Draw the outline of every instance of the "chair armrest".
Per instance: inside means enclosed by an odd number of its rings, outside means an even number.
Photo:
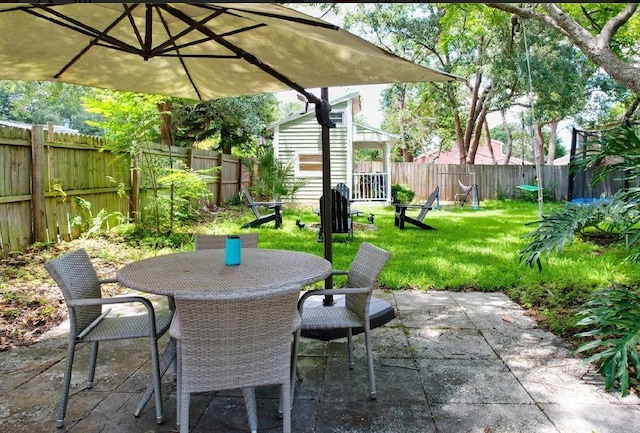
[[[302,316],[303,306],[306,299],[312,296],[339,295],[360,294],[364,294],[368,293],[372,291],[372,289],[368,287],[361,288],[347,288],[325,289],[310,290],[303,293],[298,302],[298,310]]]
[[[121,296],[123,297],[101,298],[83,299],[71,300],[66,303],[70,307],[74,307],[117,304],[138,302],[143,304],[147,310],[149,329],[149,331],[154,338],[157,339],[156,324],[155,310],[151,302],[146,298],[139,296]],[[95,321],[79,334],[76,338],[81,338],[80,335],[84,336],[93,328],[98,325],[101,320],[107,315],[109,311],[106,311]]]
[[[264,206],[273,207],[281,207],[283,204],[283,202],[253,202],[254,205]]]
[[[117,283],[119,282],[117,278],[108,278],[99,280],[100,285],[101,284],[110,283]]]
[[[405,208],[423,208],[423,205],[419,205],[403,204],[397,204],[395,205],[396,209]],[[428,208],[431,209],[431,207]]]
[[[155,311],[151,302],[146,298],[139,296],[121,296],[123,297],[99,298],[68,300],[67,306],[74,307],[117,304],[138,302],[143,304],[146,308],[149,314],[155,316]]]

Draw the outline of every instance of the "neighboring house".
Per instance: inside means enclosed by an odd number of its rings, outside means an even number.
[[[33,125],[27,123],[16,121],[0,120],[0,125],[3,126],[20,128],[25,129],[31,129]],[[63,133],[68,133],[77,134],[79,131],[75,129],[69,128],[68,125],[64,126],[58,125],[53,125],[54,132]],[[44,125],[44,126],[46,130],[46,125]]]
[[[554,165],[558,166],[561,165],[568,165],[570,162],[570,154],[567,154],[562,157],[558,158],[554,160]]]
[[[368,126],[354,122],[354,116],[360,112],[360,95],[356,92],[332,101],[330,117],[337,127],[330,129],[331,169],[331,184],[344,183],[349,187],[353,201],[376,201],[391,202],[390,167],[391,149],[398,139],[396,135]],[[295,169],[295,177],[305,178],[309,181],[296,195],[295,200],[299,202],[310,202],[317,203],[322,194],[322,147],[321,128],[316,119],[314,110],[310,109],[307,113],[297,113],[272,124],[268,128],[274,132],[273,144],[276,158],[284,162],[293,162]],[[354,150],[367,148],[380,150],[383,156],[382,173],[354,173]]]
[[[458,149],[456,148],[449,151],[441,152],[438,150],[432,150],[426,153],[421,154],[414,159],[414,162],[421,163],[444,164],[459,164],[460,160]],[[476,153],[475,162],[476,165],[495,165],[491,156],[491,152],[487,144],[480,145]],[[504,165],[506,158],[502,151],[503,143],[496,140],[491,140],[491,145],[495,159],[495,164],[500,165]],[[512,154],[509,160],[509,165],[533,165],[535,164],[517,157]]]

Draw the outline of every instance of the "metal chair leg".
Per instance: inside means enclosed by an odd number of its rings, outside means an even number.
[[[66,409],[68,401],[73,361],[74,361],[75,349],[75,345],[74,341],[70,340],[68,348],[65,371],[61,396],[58,415],[56,422],[56,427],[61,429],[64,425],[64,421],[66,414]]]

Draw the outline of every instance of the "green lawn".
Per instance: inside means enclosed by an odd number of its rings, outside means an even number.
[[[379,278],[380,285],[389,289],[430,289],[502,291],[527,308],[531,308],[556,332],[566,336],[573,333],[574,311],[587,294],[614,281],[621,284],[637,286],[640,281],[640,271],[637,266],[622,261],[627,255],[621,247],[608,248],[576,240],[558,257],[551,257],[548,263],[544,262],[542,272],[519,263],[518,254],[527,242],[521,237],[535,228],[526,224],[537,220],[538,204],[514,201],[481,202],[481,209],[449,207],[429,212],[425,221],[437,230],[423,230],[410,225],[402,231],[394,226],[393,207],[362,207],[366,214],[374,213],[377,230],[357,231],[350,241],[345,235],[337,234],[333,237],[333,260],[335,269],[347,269],[361,242],[366,241],[391,251],[392,256]],[[273,229],[273,223],[247,230],[259,233],[259,247],[299,250],[323,256],[323,244],[316,241],[316,232],[310,229],[320,220],[311,210],[300,210],[285,208],[284,223],[280,230]],[[239,231],[239,224],[252,218],[247,212],[238,217],[198,227],[197,231],[211,233],[230,233]],[[299,229],[294,222],[298,219],[305,223],[305,229]],[[366,217],[359,217],[354,220],[367,225]]]
[[[526,245],[522,237],[536,227],[525,224],[538,220],[536,203],[496,201],[481,203],[482,209],[452,208],[430,211],[425,220],[437,230],[425,231],[410,225],[402,232],[393,225],[393,208],[357,206],[365,212],[365,217],[356,218],[357,223],[367,224],[366,214],[374,212],[377,230],[357,231],[351,241],[344,235],[334,234],[333,249],[334,268],[347,270],[361,242],[367,241],[389,250],[393,256],[380,275],[379,284],[386,289],[502,291],[526,308],[540,320],[542,325],[570,340],[575,332],[575,312],[588,294],[613,282],[635,287],[640,287],[639,266],[623,262],[627,253],[620,247],[608,248],[576,240],[559,256],[544,264],[542,272],[519,264],[518,253]],[[120,226],[106,237],[91,239],[82,239],[51,245],[37,245],[31,250],[0,261],[0,318],[10,319],[10,323],[23,323],[30,330],[44,323],[43,331],[65,316],[59,309],[60,292],[43,268],[44,262],[69,250],[81,247],[87,249],[101,276],[112,276],[118,268],[131,261],[179,250],[193,249],[193,232],[225,234],[253,231],[259,233],[259,247],[305,251],[322,256],[324,245],[316,241],[317,235],[312,226],[320,222],[312,209],[300,210],[284,207],[284,226],[278,230],[270,223],[254,229],[240,229],[242,224],[253,218],[247,206],[230,206],[205,218],[207,222],[175,229],[170,236],[141,237],[131,232],[130,227]],[[19,326],[4,331],[0,320],[0,349],[14,341],[26,341],[24,337],[32,334]],[[298,218],[307,225],[301,230],[294,223]]]

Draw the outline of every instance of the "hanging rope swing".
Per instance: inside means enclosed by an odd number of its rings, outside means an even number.
[[[534,126],[535,110],[535,103],[532,88],[532,79],[529,49],[526,32],[526,20],[522,20],[521,25],[521,32],[523,40],[525,58],[527,67],[528,89],[528,96],[530,111],[528,118],[529,120],[529,130],[530,142],[533,150],[534,162],[536,174],[536,178],[538,209],[540,218],[543,218],[543,206],[544,198],[543,190],[542,169],[540,163],[539,146],[535,142]]]

